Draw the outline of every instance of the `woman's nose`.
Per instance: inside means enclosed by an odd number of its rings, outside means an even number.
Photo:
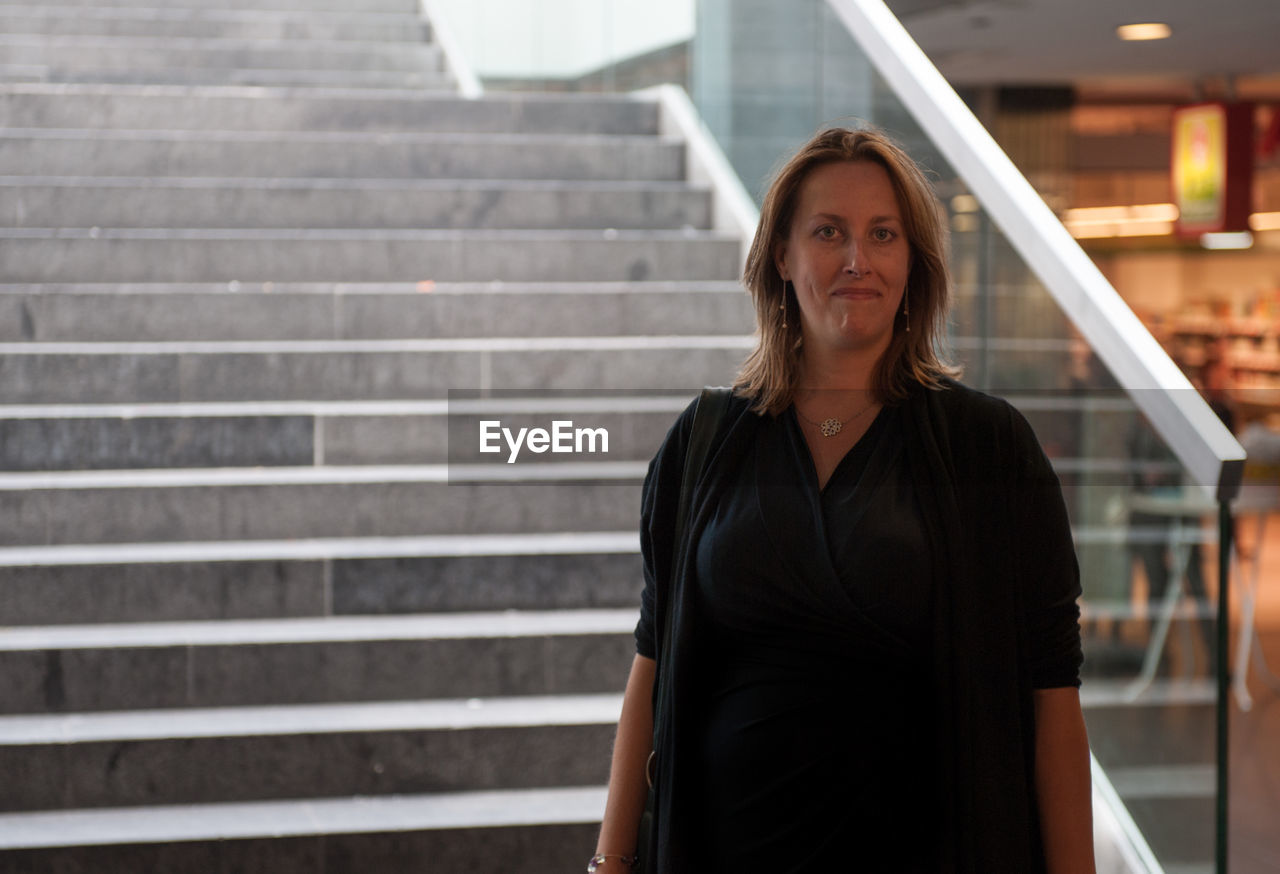
[[[846,256],[846,263],[844,267],[844,271],[852,276],[857,277],[869,273],[869,267],[865,262],[865,258],[861,255],[862,250],[857,245],[851,245],[848,250]]]

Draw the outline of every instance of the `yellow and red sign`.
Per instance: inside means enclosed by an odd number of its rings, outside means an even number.
[[[1179,211],[1177,226],[1180,235],[1191,237],[1206,233],[1247,230],[1251,196],[1253,161],[1253,104],[1211,102],[1175,108],[1173,116],[1172,154],[1171,168],[1174,201]]]

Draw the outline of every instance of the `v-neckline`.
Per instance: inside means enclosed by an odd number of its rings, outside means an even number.
[[[804,450],[809,482],[815,491],[820,502],[838,476],[851,463],[850,459],[858,454],[864,447],[869,446],[868,439],[874,432],[879,433],[887,405],[882,405],[866,429],[840,458],[832,469],[825,484],[820,483],[816,460],[808,441],[800,424],[794,403],[785,410],[789,423]]]

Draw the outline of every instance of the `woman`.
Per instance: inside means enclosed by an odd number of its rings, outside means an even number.
[[[1088,746],[1078,696],[1078,572],[1058,482],[1026,421],[1007,404],[960,386],[939,354],[950,293],[942,213],[926,180],[903,150],[874,131],[836,129],[819,133],[782,169],[766,198],[744,276],[758,310],[759,344],[743,367],[691,502],[683,578],[672,580],[676,508],[693,407],[679,418],[650,467],[645,485],[641,532],[646,584],[633,664],[616,739],[607,806],[593,868],[602,872],[631,870],[646,793],[646,762],[653,747],[658,821],[644,867],[660,871],[1093,872]],[[669,679],[658,727],[652,722],[657,654]],[[673,610],[666,649],[661,641],[666,610]]]

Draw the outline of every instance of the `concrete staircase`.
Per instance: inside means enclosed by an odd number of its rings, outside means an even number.
[[[686,180],[684,143],[658,133],[659,106],[637,97],[458,96],[412,0],[239,0],[208,8],[195,0],[97,0],[0,7],[0,450],[0,872],[383,872],[518,867],[531,872],[575,870],[592,849],[640,587],[636,521],[644,463],[697,386],[727,380],[746,347],[750,307],[736,283],[740,241],[711,229],[711,194]],[[477,451],[480,419],[521,427],[563,419],[609,430],[609,454],[542,456],[514,464]]]

